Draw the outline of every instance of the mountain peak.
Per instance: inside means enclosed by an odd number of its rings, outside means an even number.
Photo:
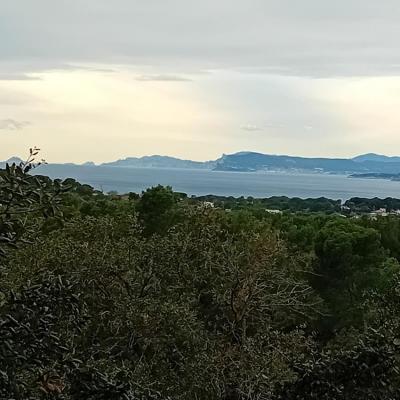
[[[14,156],[12,157],[10,157],[7,161],[6,159],[5,163],[10,164],[10,165],[16,163],[14,164],[18,164],[17,165],[23,162],[23,160],[21,158]]]
[[[352,160],[356,162],[364,162],[368,161],[379,162],[400,162],[400,157],[392,156],[392,157],[384,155],[382,155],[374,153],[365,153],[367,154],[360,155],[353,158]]]

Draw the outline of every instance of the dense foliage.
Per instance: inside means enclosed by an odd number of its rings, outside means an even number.
[[[184,399],[264,400],[319,399],[347,400],[370,399],[390,400],[400,398],[400,270],[400,220],[395,215],[376,219],[343,217],[336,213],[341,203],[320,199],[300,213],[293,210],[313,201],[274,199],[275,203],[288,204],[283,214],[267,213],[261,199],[230,199],[230,208],[224,199],[190,198],[161,186],[151,188],[141,194],[104,194],[70,179],[63,182],[29,176],[29,162],[25,165],[8,167],[0,176],[1,275],[0,288],[0,399],[92,399]]]

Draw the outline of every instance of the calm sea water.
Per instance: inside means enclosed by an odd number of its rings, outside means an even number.
[[[289,197],[314,198],[323,196],[333,199],[347,199],[351,197],[393,197],[400,198],[400,182],[370,179],[356,179],[341,175],[303,174],[219,172],[213,171],[173,169],[101,167],[79,166],[44,165],[38,168],[37,173],[50,176],[52,178],[63,178],[72,177],[82,183],[86,183],[104,191],[116,191],[120,193],[139,192],[149,187],[159,184],[172,186],[175,191],[184,192],[190,195],[202,195],[211,194],[237,197],[242,196],[265,197],[285,195]]]

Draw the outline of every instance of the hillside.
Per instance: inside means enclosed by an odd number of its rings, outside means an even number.
[[[221,171],[236,171],[249,172],[273,170],[301,171],[306,172],[335,173],[366,173],[370,172],[381,173],[400,173],[400,161],[375,161],[369,158],[363,160],[363,156],[359,156],[357,160],[353,159],[327,158],[310,158],[280,155],[270,155],[252,152],[241,152],[229,155],[224,155],[217,165],[215,169]]]
[[[138,158],[136,157],[130,157],[112,162],[100,164],[103,166],[120,167],[130,168],[128,167],[160,168],[172,168],[195,169],[212,169],[215,165],[216,161],[200,162],[189,160],[185,160],[167,156],[154,155],[152,156],[146,156]]]

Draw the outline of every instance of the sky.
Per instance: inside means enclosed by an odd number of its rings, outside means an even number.
[[[133,156],[160,154],[195,160],[217,159],[223,153],[242,151],[309,156],[349,157],[368,152],[400,156],[400,1],[396,0],[217,0],[13,0],[3,2],[0,8],[0,161],[15,155],[23,157],[31,146],[41,147],[41,156],[49,162],[102,162]]]

